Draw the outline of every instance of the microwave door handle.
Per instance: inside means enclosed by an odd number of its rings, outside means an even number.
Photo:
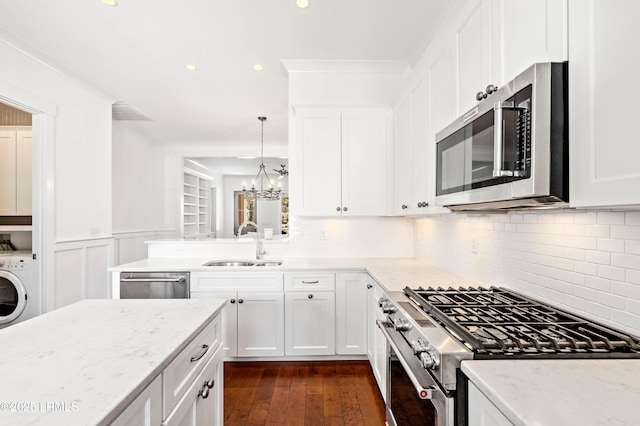
[[[501,102],[499,102],[494,105],[494,144],[493,177],[511,176],[512,175],[510,171],[504,170],[502,168],[504,160],[504,154],[503,150],[504,146],[504,134],[503,111],[505,105]]]

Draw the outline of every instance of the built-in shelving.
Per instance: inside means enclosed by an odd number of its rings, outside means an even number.
[[[183,197],[182,204],[183,236],[186,238],[197,237],[203,235],[207,235],[211,233],[210,213],[210,201],[211,181],[186,170],[183,173]]]

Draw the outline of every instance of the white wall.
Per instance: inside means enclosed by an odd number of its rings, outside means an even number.
[[[162,218],[163,194],[162,188],[163,176],[163,161],[161,147],[142,136],[124,122],[113,121],[113,207],[113,233],[158,230],[163,228]]]
[[[415,223],[415,257],[466,277],[491,285],[503,286],[519,290],[570,310],[623,328],[640,336],[640,211],[567,210],[536,212],[515,212],[503,215],[456,214],[419,219]]]
[[[34,183],[39,186],[33,193],[45,200],[42,211],[48,216],[42,221],[49,229],[38,229],[38,234],[45,233],[45,253],[38,253],[41,267],[45,268],[40,280],[47,310],[87,297],[108,295],[108,276],[105,267],[112,264],[111,153],[111,97],[57,69],[53,64],[43,62],[32,55],[15,47],[0,34],[0,86],[11,88],[13,94],[20,93],[21,100],[13,99],[6,92],[0,95],[34,110],[39,109],[30,102],[54,105],[53,110],[44,119],[34,118],[34,140],[47,144],[34,146],[34,156],[44,155],[39,164],[46,170],[39,170]],[[53,123],[53,129],[37,127],[37,125]]]

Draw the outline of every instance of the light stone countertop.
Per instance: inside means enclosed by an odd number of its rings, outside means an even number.
[[[444,287],[453,286],[480,286],[478,282],[457,275],[435,267],[425,262],[410,258],[338,258],[332,259],[298,258],[284,259],[281,266],[255,267],[207,267],[202,265],[213,258],[151,258],[109,268],[111,272],[162,271],[221,272],[258,272],[262,271],[281,272],[290,272],[316,270],[321,271],[328,270],[350,272],[368,272],[381,285],[388,291],[401,291],[405,286],[415,287],[440,286]]]
[[[0,331],[0,425],[100,425],[110,423],[219,312],[226,302],[218,299],[183,300],[85,300],[17,324]]]
[[[600,425],[635,426],[640,425],[640,359],[632,360],[565,360],[491,360],[463,361],[462,370],[484,395],[488,397],[507,418],[516,426],[565,426],[569,425],[596,426]]]

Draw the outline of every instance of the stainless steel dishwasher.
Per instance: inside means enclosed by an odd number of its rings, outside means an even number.
[[[190,297],[190,276],[189,272],[120,272],[120,299],[181,299]]]

